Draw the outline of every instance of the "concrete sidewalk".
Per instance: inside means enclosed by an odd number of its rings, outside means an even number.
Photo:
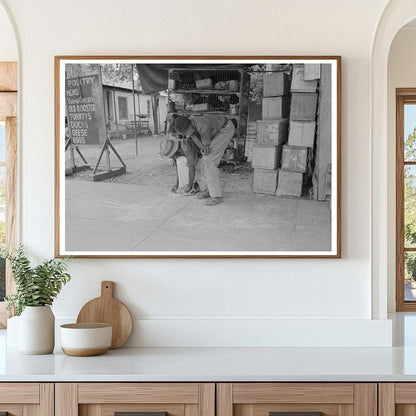
[[[254,194],[225,194],[223,204],[211,207],[204,206],[204,201],[192,196],[184,196],[173,194],[167,188],[106,182],[80,181],[66,180],[66,251],[249,251],[319,251],[330,250],[331,232],[330,212],[327,203]]]

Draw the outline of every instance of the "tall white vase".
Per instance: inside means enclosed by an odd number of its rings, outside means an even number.
[[[55,318],[50,306],[26,306],[21,315],[19,321],[19,351],[24,354],[48,354],[53,352],[55,336]]]
[[[7,347],[13,347],[18,348],[19,344],[18,339],[19,341],[19,322],[20,318],[19,316],[15,316],[7,319],[7,331],[6,335],[7,341]]]

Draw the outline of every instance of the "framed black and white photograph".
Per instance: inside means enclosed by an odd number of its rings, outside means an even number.
[[[56,56],[55,61],[55,147],[56,155],[55,246],[56,256],[101,257],[341,257],[341,57],[116,57]]]

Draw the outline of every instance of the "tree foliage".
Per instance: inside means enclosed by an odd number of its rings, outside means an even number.
[[[416,178],[411,166],[405,166],[404,185],[405,215],[405,246],[412,246],[416,244]],[[416,160],[416,126],[411,134],[409,134],[405,142],[405,160]]]
[[[410,133],[405,141],[405,152],[404,156],[406,161],[410,161],[408,160],[415,161],[416,159],[416,127],[415,127],[412,133]]]
[[[249,70],[251,78],[250,79],[250,92],[249,96],[251,101],[256,102],[260,104],[263,96],[263,78],[267,73],[266,71],[278,71],[290,73],[292,69],[292,64],[259,64],[257,65],[253,65]]]
[[[5,222],[0,222],[0,247],[5,247],[6,241],[6,229]],[[0,269],[1,271],[1,266]]]
[[[405,166],[404,183],[404,198],[405,204],[404,221],[405,225],[404,227],[405,247],[416,247],[416,176],[411,166]],[[416,161],[416,126],[411,134],[409,134],[405,142],[404,155],[406,161]],[[416,256],[412,255],[407,255],[405,258],[406,279],[416,280]]]
[[[0,225],[0,247],[5,247],[6,239],[6,231],[5,222],[1,220]],[[6,201],[5,200],[5,180],[3,179],[1,180],[0,181],[0,207],[5,208]],[[1,266],[0,269],[1,271]]]
[[[136,65],[126,64],[102,64],[101,67],[103,83],[119,84],[120,82],[125,83],[127,82],[132,83],[132,67],[134,79],[135,89],[138,89],[140,83],[138,71]]]
[[[71,78],[74,77],[101,73],[103,84],[115,85],[129,83],[131,84],[132,80],[132,68],[134,77],[135,89],[139,89],[140,83],[139,74],[137,69],[137,65],[115,63],[113,64],[75,64],[67,65],[66,70],[67,76]]]

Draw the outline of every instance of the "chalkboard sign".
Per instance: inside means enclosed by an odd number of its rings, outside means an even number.
[[[74,145],[90,145],[103,144],[106,140],[106,128],[102,86],[100,77],[96,74],[82,76],[71,78],[67,78],[65,82],[65,93],[67,108],[67,117],[70,136]]]

